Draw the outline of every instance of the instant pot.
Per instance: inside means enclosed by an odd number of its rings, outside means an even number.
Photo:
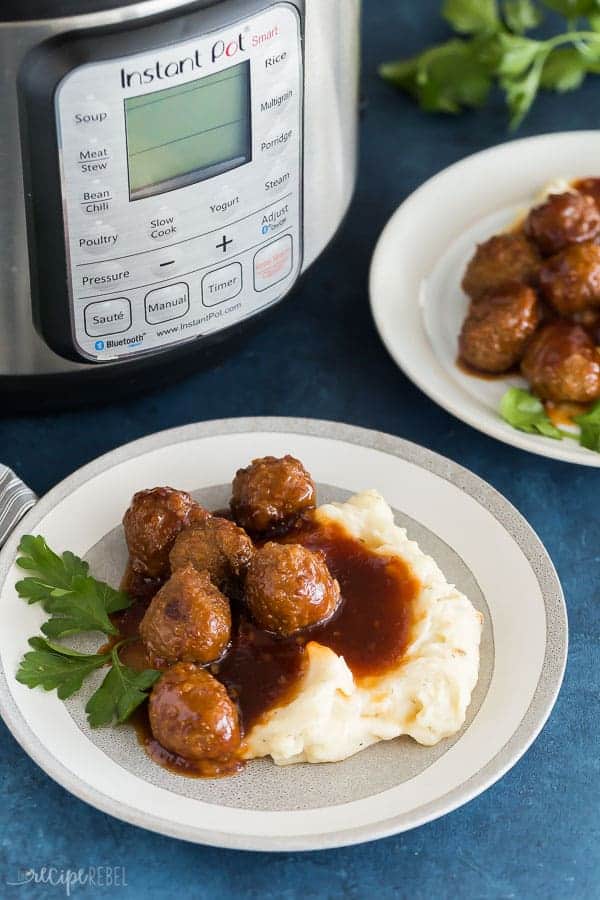
[[[151,0],[132,4],[113,0],[4,2],[0,13],[0,52],[3,72],[0,99],[0,389],[3,399],[39,406],[51,399],[90,397],[113,382],[122,389],[185,371],[281,300],[332,239],[348,206],[354,186],[357,142],[360,0]]]

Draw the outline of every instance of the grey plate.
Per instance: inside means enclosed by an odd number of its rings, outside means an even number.
[[[545,550],[525,520],[501,495],[474,475],[450,461],[395,437],[334,423],[286,419],[240,419],[205,423],[165,432],[122,447],[88,465],[54,488],[27,516],[0,556],[0,586],[12,565],[20,534],[35,531],[37,523],[75,489],[121,462],[143,456],[152,450],[210,436],[262,432],[321,436],[387,453],[447,480],[485,507],[510,535],[527,558],[539,584],[546,609],[546,652],[535,693],[521,724],[490,761],[453,790],[416,809],[364,825],[324,834],[308,833],[292,837],[255,837],[215,831],[201,823],[192,829],[157,813],[150,815],[124,803],[117,803],[73,774],[65,764],[47,752],[19,710],[8,687],[5,673],[0,671],[0,710],[6,723],[27,752],[51,777],[82,799],[119,818],[167,834],[217,846],[273,850],[310,849],[356,843],[404,830],[432,819],[466,802],[499,778],[523,754],[544,725],[557,696],[563,676],[567,650],[566,612],[560,584]],[[459,742],[476,717],[489,689],[494,667],[493,616],[469,567],[449,545],[414,519],[396,509],[396,520],[438,561],[449,580],[466,593],[485,616],[480,678],[463,732],[433,748],[422,748],[407,738],[380,744],[342,763],[279,769],[266,760],[252,763],[240,778],[217,781],[200,781],[178,778],[152,764],[144,755],[129,727],[89,732],[80,698],[72,698],[67,709],[81,732],[120,767],[150,785],[224,809],[272,812],[324,809],[376,797],[424,772]],[[121,529],[116,529],[103,537],[87,554],[95,574],[115,581],[124,564]],[[227,498],[227,486],[218,485],[197,494],[208,506],[220,506]],[[324,484],[320,485],[320,502],[345,499],[349,492]],[[369,485],[357,484],[356,491]]]

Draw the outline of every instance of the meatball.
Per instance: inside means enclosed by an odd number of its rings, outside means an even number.
[[[597,205],[600,204],[600,179],[591,177],[584,179],[578,181],[576,185],[578,191],[583,194],[591,196],[593,198]]]
[[[130,555],[131,566],[134,572],[150,578],[163,578],[169,574],[169,553],[178,533],[189,524],[190,519],[201,518],[207,513],[199,507],[188,493],[167,487],[158,487],[136,493],[123,519],[126,540]]]
[[[496,291],[509,282],[519,282],[527,284],[535,284],[541,260],[538,250],[522,232],[517,234],[500,234],[479,245],[465,272],[462,284],[464,291],[475,302],[490,292]]]
[[[557,321],[547,325],[532,339],[522,363],[522,372],[529,381],[534,392],[543,400],[577,402],[589,402],[600,398],[600,354],[589,335],[581,326],[562,321]]]
[[[200,571],[207,571],[213,583],[225,591],[231,590],[245,575],[249,563],[254,551],[252,541],[242,529],[226,519],[210,516],[201,523],[180,533],[177,538],[170,554],[170,564],[173,572],[190,564]]]
[[[231,612],[227,598],[213,585],[208,574],[198,572],[191,564],[176,571],[152,600],[140,624],[140,634],[149,657],[160,662],[173,663],[180,661],[207,664],[219,659],[229,644],[231,633]]]
[[[587,242],[569,246],[565,250],[546,261],[540,272],[540,286],[544,296],[555,309],[563,315],[570,315],[584,311],[590,306],[600,306],[600,245],[592,242]]]
[[[514,367],[522,358],[528,341],[538,326],[541,316],[539,303],[536,294],[531,288],[524,285],[512,284],[473,304],[463,326],[459,340],[460,357],[476,370],[492,373],[502,373]]]
[[[238,711],[223,685],[205,670],[190,663],[179,663],[168,670],[155,685],[149,698],[149,717],[153,736],[167,750],[189,760],[222,759],[235,754],[240,747],[241,739]]]
[[[316,505],[316,490],[313,480],[300,461],[289,455],[279,459],[271,456],[254,460],[251,465],[238,471],[233,482],[233,493],[231,501],[231,508],[237,523],[252,532],[263,532],[274,526],[282,524]]]
[[[322,554],[313,552],[298,544],[280,544],[269,542],[257,552],[250,563],[246,583],[246,601],[253,617],[259,626],[270,632],[288,636],[299,630],[324,622],[334,614],[340,602],[340,590],[338,582],[331,576]]]
[[[581,193],[568,192],[560,194],[552,194],[545,203],[536,207],[530,212],[525,225],[526,234],[533,239],[544,255],[553,255],[571,244],[592,240],[600,233],[600,211],[592,197]]]

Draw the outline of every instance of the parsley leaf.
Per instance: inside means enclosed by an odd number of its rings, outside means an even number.
[[[588,412],[575,418],[575,422],[581,427],[581,435],[580,440],[581,446],[596,452],[600,452],[600,401],[597,401]]]
[[[516,429],[533,434],[539,434],[559,440],[563,437],[561,431],[554,426],[548,416],[541,401],[526,390],[512,387],[506,392],[501,400],[500,412],[503,418]]]
[[[500,24],[496,0],[445,0],[442,9],[442,15],[452,26],[456,32],[466,34],[477,34],[496,30]]]
[[[537,27],[541,23],[543,16],[541,12],[531,0],[504,0],[502,7],[503,18],[508,28],[515,34],[523,34],[527,31]]]
[[[16,676],[17,681],[31,688],[40,686],[47,691],[56,690],[59,698],[64,701],[80,689],[85,678],[95,670],[103,666],[110,661],[110,653],[89,655],[83,654],[39,637],[33,637],[29,641],[32,651],[25,653]]]
[[[100,726],[112,724],[115,719],[118,725],[124,723],[140,705],[147,699],[149,690],[161,675],[161,671],[147,670],[139,672],[121,664],[118,658],[118,646],[112,650],[112,667],[100,687],[92,696],[85,707],[91,727],[95,728]]]
[[[547,58],[544,65],[541,78],[541,87],[562,93],[577,89],[582,83],[587,73],[587,63],[577,47],[556,48]]]
[[[543,0],[545,6],[562,15],[569,20],[571,20],[594,13],[598,11],[598,5],[597,0]]]
[[[48,637],[55,638],[83,631],[100,631],[111,636],[117,633],[109,618],[110,614],[129,607],[132,601],[127,595],[89,576],[87,563],[68,551],[59,556],[50,549],[42,536],[25,535],[18,546],[21,554],[16,563],[23,569],[35,573],[18,582],[16,586],[18,594],[30,604],[38,602],[52,617],[41,629]]]
[[[467,107],[478,107],[486,102],[492,83],[490,68],[473,43],[458,39],[454,39],[430,49],[418,56],[408,60],[385,64],[380,67],[380,73],[383,78],[413,95],[425,110],[438,112],[457,113]]]

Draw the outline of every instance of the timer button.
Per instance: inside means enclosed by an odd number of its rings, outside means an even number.
[[[74,242],[81,252],[89,255],[110,255],[110,251],[114,249],[119,239],[119,235],[117,231],[109,226],[99,225],[99,226],[81,234],[74,238]]]
[[[283,152],[286,148],[292,144],[294,137],[294,129],[281,128],[280,126],[260,141],[260,150],[262,154],[273,156],[277,155]]]
[[[254,258],[254,287],[257,292],[262,292],[282,281],[290,275],[293,269],[293,241],[291,235],[286,235],[272,242],[257,252]]]
[[[243,286],[242,267],[239,261],[215,270],[205,275],[202,281],[202,302],[204,306],[211,307],[232,299],[240,294]]]
[[[127,331],[132,325],[131,303],[127,298],[117,298],[104,301],[91,303],[85,307],[84,316],[85,332],[92,337],[96,337],[116,334]]]

